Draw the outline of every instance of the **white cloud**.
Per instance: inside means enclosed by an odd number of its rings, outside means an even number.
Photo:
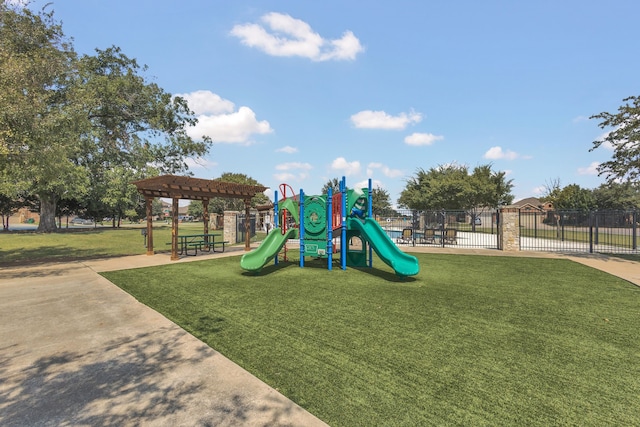
[[[275,151],[278,152],[283,152],[288,154],[292,154],[298,152],[298,149],[294,147],[289,146],[285,146],[280,148],[279,148]]]
[[[404,138],[404,142],[409,145],[417,146],[421,146],[425,145],[427,146],[431,145],[435,142],[444,139],[444,136],[440,136],[429,133],[414,133]]]
[[[309,170],[314,168],[311,164],[307,163],[293,162],[288,162],[290,163],[285,163],[277,165],[275,166],[276,170],[283,170],[285,171],[302,169],[303,170]]]
[[[350,31],[345,31],[340,39],[329,40],[324,38],[314,31],[308,23],[285,14],[272,12],[264,15],[260,19],[263,24],[251,24],[235,25],[231,31],[231,35],[239,38],[244,45],[257,48],[272,56],[281,56],[285,57],[298,56],[308,58],[315,61],[340,60],[354,60],[357,54],[365,50],[356,36]]]
[[[414,112],[406,113],[401,113],[396,116],[392,116],[383,111],[364,110],[355,114],[350,117],[351,121],[356,128],[376,129],[399,130],[403,130],[410,124],[414,124],[419,122],[423,119],[422,114]]]
[[[283,172],[276,173],[273,175],[276,180],[282,183],[287,182],[299,182],[309,177],[309,170],[313,169],[312,165],[308,163],[294,162],[289,162],[276,165],[275,169]]]
[[[537,186],[539,187],[535,187],[532,191],[535,196],[545,195],[543,194],[545,194],[547,190],[546,186]]]
[[[354,188],[368,188],[368,179],[365,179],[365,180],[358,182],[354,184]],[[379,188],[384,188],[381,181],[373,179],[372,180],[372,189]]]
[[[291,173],[286,172],[284,173],[278,173],[273,175],[276,180],[282,183],[291,181],[295,179],[296,177],[297,176]]]
[[[603,141],[603,142],[600,146],[600,147],[611,151],[615,150],[611,142],[605,140],[613,130],[605,132],[596,138],[596,141]]]
[[[509,150],[504,151],[500,146],[491,147],[483,156],[483,157],[487,159],[496,160],[502,159],[509,160],[513,160],[520,157],[516,152]]]
[[[580,116],[582,115],[575,117],[572,121],[573,123],[577,123],[584,122],[589,120],[589,118],[585,116]]]
[[[190,109],[194,111],[194,113],[198,115],[230,113],[234,111],[235,106],[233,102],[222,98],[218,95],[207,90],[199,90],[191,93],[176,95],[185,99],[188,103]]]
[[[242,106],[236,111],[233,103],[209,91],[201,90],[190,93],[176,95],[186,99],[189,103],[190,108],[197,114],[198,123],[194,126],[187,129],[187,134],[194,139],[199,139],[205,136],[210,137],[214,143],[232,143],[249,144],[253,134],[268,134],[274,132],[267,120],[258,121],[254,112],[248,107]]]
[[[598,175],[598,166],[601,164],[598,162],[592,162],[589,166],[585,167],[578,168],[578,174],[581,175]]]
[[[367,169],[367,175],[372,176],[374,172],[374,169],[378,169],[382,171],[382,172],[386,177],[395,178],[402,176],[404,173],[402,170],[392,169],[381,163],[373,162],[368,164]]]
[[[346,176],[348,176],[360,173],[361,169],[361,166],[359,161],[348,162],[344,157],[339,157],[334,159],[331,165],[331,169],[340,172]]]

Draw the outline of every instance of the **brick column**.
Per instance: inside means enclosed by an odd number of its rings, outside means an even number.
[[[514,207],[504,207],[500,209],[500,222],[498,226],[498,249],[505,251],[520,251],[519,238],[520,234],[519,213],[519,209]]]

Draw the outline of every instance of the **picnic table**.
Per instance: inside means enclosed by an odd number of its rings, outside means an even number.
[[[206,234],[202,234],[178,235],[179,255],[193,256],[197,255],[198,250],[202,252],[224,252],[226,244],[230,242],[222,240],[220,234]],[[216,247],[221,247],[221,250],[216,250]],[[191,249],[194,253],[189,253]]]

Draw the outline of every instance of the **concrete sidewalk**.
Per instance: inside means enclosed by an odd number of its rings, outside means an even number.
[[[113,425],[174,426],[325,426],[327,425],[167,319],[144,305],[96,273],[101,271],[171,263],[168,254],[159,254],[101,260],[0,269],[0,426]],[[185,258],[177,262],[195,261],[213,257],[239,255],[232,252]]]

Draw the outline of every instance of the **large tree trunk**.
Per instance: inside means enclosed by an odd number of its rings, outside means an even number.
[[[55,218],[57,199],[57,195],[51,193],[38,194],[40,205],[40,220],[37,231],[40,232],[53,232],[57,231],[57,226]]]

